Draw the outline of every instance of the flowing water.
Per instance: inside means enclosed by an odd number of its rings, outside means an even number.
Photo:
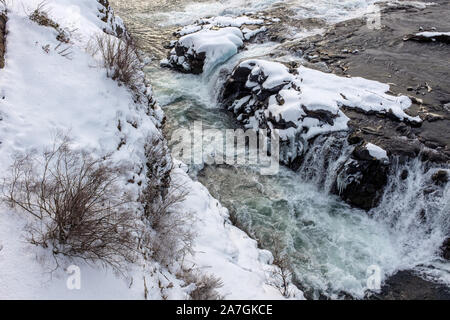
[[[334,298],[344,291],[356,297],[362,297],[367,286],[367,268],[374,265],[380,268],[383,278],[401,269],[414,269],[433,279],[450,284],[450,266],[439,257],[438,251],[450,228],[450,192],[448,184],[444,190],[435,190],[425,195],[423,191],[436,168],[425,168],[418,162],[394,166],[386,193],[380,206],[368,213],[350,207],[329,193],[338,163],[344,159],[349,150],[342,138],[336,137],[317,139],[305,158],[305,162],[297,173],[282,167],[278,175],[263,177],[255,167],[210,166],[190,168],[192,177],[202,182],[230,211],[244,228],[258,237],[263,246],[271,247],[271,235],[277,234],[287,246],[298,282],[313,297],[324,294]],[[333,22],[361,14],[374,0],[321,0],[315,1],[235,0],[219,1],[145,0],[127,1],[113,0],[112,4],[137,38],[145,51],[155,61],[146,69],[152,82],[157,99],[167,115],[167,132],[169,136],[177,128],[188,127],[200,119],[205,127],[222,129],[237,127],[236,122],[217,105],[217,95],[227,73],[243,58],[263,56],[273,50],[278,44],[272,43],[253,45],[208,74],[199,76],[179,74],[159,67],[159,59],[164,58],[167,53],[162,44],[172,39],[171,34],[178,26],[190,23],[201,17],[259,11],[285,2],[300,17],[321,17]],[[401,179],[400,174],[406,167],[410,173],[407,179]]]

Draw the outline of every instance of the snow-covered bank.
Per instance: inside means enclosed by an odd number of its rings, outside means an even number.
[[[201,183],[192,181],[184,171],[188,168],[179,162],[178,167],[172,175],[187,188],[191,191],[182,205],[186,210],[193,212],[198,221],[196,225],[197,238],[194,249],[196,254],[188,259],[205,272],[214,274],[222,279],[224,286],[218,290],[226,299],[278,299],[282,298],[279,292],[271,283],[280,279],[270,279],[270,275],[276,272],[277,267],[272,265],[273,259],[272,255],[269,251],[258,249],[257,242],[249,237],[246,233],[232,225],[229,219],[228,210],[221,205],[218,200],[214,199],[206,188]],[[290,298],[303,299],[303,293],[291,284],[289,290],[291,294]]]
[[[6,175],[15,155],[33,149],[38,152],[52,143],[57,132],[69,132],[77,148],[90,150],[98,156],[110,154],[115,163],[124,165],[127,169],[120,184],[137,200],[146,184],[147,162],[145,147],[152,137],[161,135],[162,111],[152,98],[151,87],[142,82],[139,93],[148,98],[136,103],[136,93],[108,78],[106,70],[98,66],[98,61],[87,52],[88,44],[93,37],[104,32],[115,34],[124,29],[120,19],[114,17],[111,9],[103,6],[96,0],[63,0],[48,3],[49,18],[58,24],[58,28],[40,25],[29,19],[28,15],[40,4],[40,0],[13,1],[8,15],[6,67],[0,71],[0,93],[3,98],[0,104],[0,162],[3,169],[1,179]],[[186,185],[189,192],[181,206],[195,217],[198,238],[194,241],[195,255],[190,257],[189,265],[182,266],[180,260],[167,267],[150,258],[140,257],[135,263],[129,264],[123,274],[117,275],[110,269],[104,269],[94,263],[89,264],[82,260],[59,257],[57,262],[50,250],[31,245],[27,240],[24,229],[31,221],[27,215],[2,205],[0,211],[0,298],[11,299],[23,298],[38,299],[186,299],[195,286],[177,278],[181,267],[194,267],[205,273],[220,277],[224,285],[218,292],[226,298],[284,298],[277,290],[267,284],[271,266],[271,254],[258,249],[255,242],[228,222],[226,210],[199,184],[194,182],[178,169],[171,175],[174,183]],[[81,273],[81,290],[67,290],[65,268],[72,264],[79,266]],[[169,158],[164,158],[150,164],[153,169],[166,170]],[[137,203],[131,207],[137,218],[141,216],[142,207]],[[65,30],[68,41],[61,42],[60,30]],[[295,298],[302,298],[302,293],[298,290]]]

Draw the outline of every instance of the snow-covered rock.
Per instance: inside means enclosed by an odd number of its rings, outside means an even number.
[[[411,117],[403,111],[412,105],[410,99],[404,96],[397,97],[388,95],[389,86],[381,83],[360,78],[345,78],[303,67],[289,70],[284,64],[263,60],[247,60],[239,64],[235,69],[225,85],[222,96],[222,100],[229,110],[234,112],[238,120],[242,122],[245,127],[257,130],[267,128],[271,130],[277,129],[282,141],[290,147],[282,149],[281,160],[288,164],[294,160],[303,153],[307,141],[319,135],[348,129],[347,124],[349,119],[343,111],[344,107],[358,110],[369,113],[389,114],[401,121],[421,122],[420,117]]]
[[[244,43],[244,36],[240,29],[235,27],[227,27],[217,30],[203,29],[197,32],[185,35],[180,38],[172,50],[168,59],[167,64],[180,70],[180,71],[197,74],[211,70],[216,66],[224,62],[237,53],[239,49],[243,47]]]
[[[186,26],[174,34],[180,37],[178,40],[171,44],[172,48],[167,59],[161,61],[161,65],[173,68],[181,72],[188,73],[199,74],[204,72],[208,73],[216,66],[226,61],[231,57],[238,53],[239,49],[243,48],[245,41],[248,41],[260,33],[267,30],[265,26],[257,27],[264,24],[264,20],[258,19],[253,19],[245,16],[239,17],[229,17],[225,16],[198,20],[195,24]]]
[[[388,159],[387,153],[385,150],[378,146],[371,143],[369,143],[365,146],[371,156],[378,160],[384,160]]]
[[[405,37],[405,40],[412,40],[420,42],[440,42],[448,44],[450,44],[450,32],[425,31],[421,32],[411,35]]]

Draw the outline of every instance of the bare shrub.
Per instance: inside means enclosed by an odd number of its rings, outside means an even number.
[[[223,287],[223,283],[221,279],[212,275],[203,274],[196,270],[184,270],[177,276],[184,281],[187,285],[194,284],[195,287],[189,294],[191,300],[221,300],[224,298],[216,290]]]
[[[271,235],[271,251],[274,257],[273,263],[276,267],[271,273],[271,278],[269,284],[277,288],[283,296],[287,298],[291,297],[292,293],[290,287],[293,276],[292,266],[291,261],[281,237],[277,234]]]
[[[135,259],[136,244],[133,234],[135,227],[134,218],[126,206],[132,201],[123,193],[118,184],[121,173],[121,169],[106,158],[95,158],[86,152],[72,149],[68,138],[57,139],[53,146],[41,154],[30,152],[17,158],[11,167],[10,175],[3,185],[3,200],[13,207],[18,207],[32,216],[28,229],[31,243],[47,248],[52,248],[55,257],[60,254],[70,257],[76,257],[91,261],[97,261],[120,270],[124,262],[131,262]]]
[[[136,91],[140,83],[141,63],[132,40],[125,37],[121,39],[105,34],[95,36],[89,45],[88,50],[93,56],[100,54],[103,67],[107,69],[108,76],[114,80],[118,81],[134,91]]]
[[[172,164],[165,141],[162,137],[153,136],[146,145],[145,150],[147,162],[147,184],[141,196],[141,201],[144,205],[144,215],[146,220],[150,227],[154,230],[154,234],[146,242],[151,249],[153,258],[164,265],[168,265],[177,260],[181,259],[187,254],[192,252],[192,247],[195,234],[192,227],[195,221],[192,214],[182,209],[180,205],[185,199],[187,192],[186,188],[182,185],[178,185],[170,180],[170,174],[172,170]]]

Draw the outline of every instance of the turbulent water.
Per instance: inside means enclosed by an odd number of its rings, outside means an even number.
[[[424,195],[423,189],[436,169],[425,168],[418,162],[394,166],[385,195],[380,206],[368,213],[351,208],[330,193],[337,165],[349,150],[341,137],[318,138],[305,157],[305,162],[297,173],[283,167],[276,176],[261,176],[256,168],[246,167],[209,166],[204,168],[191,168],[192,177],[199,179],[237,218],[241,225],[260,238],[262,244],[270,247],[269,235],[277,234],[285,242],[295,270],[296,278],[306,292],[317,298],[320,293],[337,298],[343,291],[357,297],[362,297],[367,287],[368,267],[374,265],[380,267],[384,279],[399,269],[414,269],[429,277],[450,284],[450,267],[439,258],[439,248],[449,231],[450,193],[449,188]],[[171,34],[177,26],[189,23],[200,17],[218,15],[235,14],[266,9],[283,1],[267,0],[188,1],[158,0],[124,1],[114,0],[113,4],[138,38],[143,48],[155,61],[147,70],[154,87],[156,97],[166,113],[168,134],[181,127],[189,127],[195,121],[202,120],[204,126],[221,129],[236,127],[235,121],[216,104],[217,95],[226,74],[244,57],[256,57],[266,54],[276,47],[275,43],[253,45],[207,75],[197,76],[180,74],[158,67],[158,61],[168,53],[162,44],[171,39]],[[285,1],[298,17],[320,17],[332,22],[358,15],[375,1],[353,0],[335,0],[299,1]],[[406,167],[410,173],[407,179],[400,179],[400,174]]]

